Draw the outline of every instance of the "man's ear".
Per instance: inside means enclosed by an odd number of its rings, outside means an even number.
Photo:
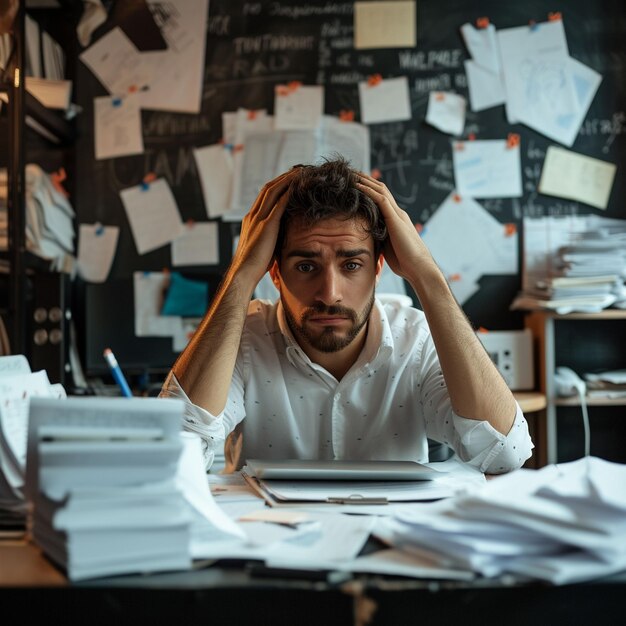
[[[278,288],[280,281],[280,275],[278,262],[275,258],[269,269],[269,273],[273,283]]]
[[[378,259],[376,263],[376,275],[375,280],[377,286],[382,274],[382,272],[384,264],[384,257],[382,253],[380,253]]]

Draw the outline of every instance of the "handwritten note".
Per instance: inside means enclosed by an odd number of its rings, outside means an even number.
[[[354,47],[358,49],[379,48],[413,48],[416,44],[416,0],[403,0],[395,1],[354,2]]]
[[[158,248],[176,239],[183,231],[183,226],[175,199],[168,184],[165,179],[158,179],[150,183],[140,185],[120,191],[120,195],[128,217],[138,253],[142,254]]]
[[[462,196],[468,196],[476,198],[509,197],[521,197],[522,191],[520,153],[519,143],[511,145],[505,140],[477,140],[475,141],[453,142],[453,157],[454,173],[457,191]]]
[[[86,64],[107,90],[110,94],[121,95],[138,90],[150,83],[153,69],[145,66],[142,56],[130,40],[119,27],[115,27],[80,55],[80,59]]]
[[[385,79],[378,82],[374,81],[363,81],[358,84],[361,112],[361,121],[366,124],[371,124],[385,122],[411,120],[411,108],[407,76],[395,78]]]
[[[105,226],[97,224],[81,224],[79,229],[78,264],[78,271],[83,280],[95,283],[101,283],[107,280],[115,254],[119,233],[119,226]]]
[[[168,49],[164,51],[152,51],[142,53],[142,61],[149,70],[152,77],[148,89],[140,92],[141,108],[176,111],[186,113],[200,113],[202,101],[203,79],[208,9],[208,0],[178,0],[174,3],[164,3],[160,0],[147,0],[154,13],[158,14],[160,30],[168,45]]]
[[[141,125],[141,116],[138,97],[135,93],[123,97],[113,96],[105,96],[94,98],[94,116],[95,156],[96,160],[143,153],[144,149]]]
[[[555,146],[549,146],[547,152],[539,185],[539,192],[548,195],[580,201],[600,209],[606,209],[617,167],[613,164],[580,154]]]

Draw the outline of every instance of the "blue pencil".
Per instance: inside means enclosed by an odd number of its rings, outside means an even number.
[[[124,397],[132,397],[133,395],[129,386],[125,378],[113,353],[110,348],[106,348],[103,353],[114,379],[120,388]]]

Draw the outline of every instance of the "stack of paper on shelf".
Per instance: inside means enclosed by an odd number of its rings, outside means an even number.
[[[50,176],[37,165],[29,163],[26,167],[26,243],[29,251],[44,259],[52,261],[51,269],[71,273],[75,267],[74,250],[74,242],[75,234],[73,221],[75,216],[74,212],[68,200],[53,183]]]
[[[191,516],[176,479],[182,446],[180,435],[183,407],[180,401],[142,398],[71,398],[53,401],[43,398],[33,398],[30,405],[25,494],[32,505],[31,536],[52,560],[65,569],[72,580],[115,574],[189,568],[191,561],[189,549]]]
[[[564,313],[573,311],[594,312],[612,306],[620,308],[626,308],[626,222],[597,216],[571,216],[560,218],[548,217],[524,220],[524,260],[523,291],[517,296],[512,305],[513,309],[546,309]]]
[[[622,397],[626,397],[626,370],[617,370],[613,371],[606,371],[599,373],[588,373],[584,374],[587,390],[587,394],[592,397],[617,398]]]
[[[471,569],[489,577],[508,573],[560,584],[582,581],[611,574],[626,569],[626,466],[591,457],[587,457],[574,462],[548,466],[538,470],[520,470],[488,482],[480,492],[426,506],[379,523],[377,534],[397,547],[432,557],[443,566]]]
[[[50,384],[45,371],[31,372],[27,359],[22,355],[0,356],[0,530],[4,529],[24,527],[26,506],[23,491],[24,486],[29,402],[32,397],[60,398],[66,396],[62,386]]]
[[[6,250],[8,247],[8,224],[7,201],[7,171],[5,167],[0,170],[0,250]]]

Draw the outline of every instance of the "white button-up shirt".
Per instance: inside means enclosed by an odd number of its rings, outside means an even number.
[[[276,459],[331,459],[428,461],[428,438],[447,444],[464,461],[487,473],[501,473],[520,467],[530,455],[532,447],[527,423],[518,405],[514,423],[508,435],[501,434],[488,423],[458,416],[453,411],[433,341],[423,312],[413,308],[376,301],[369,323],[365,345],[357,361],[340,381],[319,365],[310,360],[295,340],[287,324],[281,304],[254,299],[250,305],[244,328],[226,407],[220,415],[214,415],[190,402],[172,373],[166,381],[161,395],[182,398],[186,403],[186,428],[203,437],[207,468],[212,463],[215,453],[221,453],[227,436],[237,429],[226,448],[227,471],[241,467],[247,458]]]

